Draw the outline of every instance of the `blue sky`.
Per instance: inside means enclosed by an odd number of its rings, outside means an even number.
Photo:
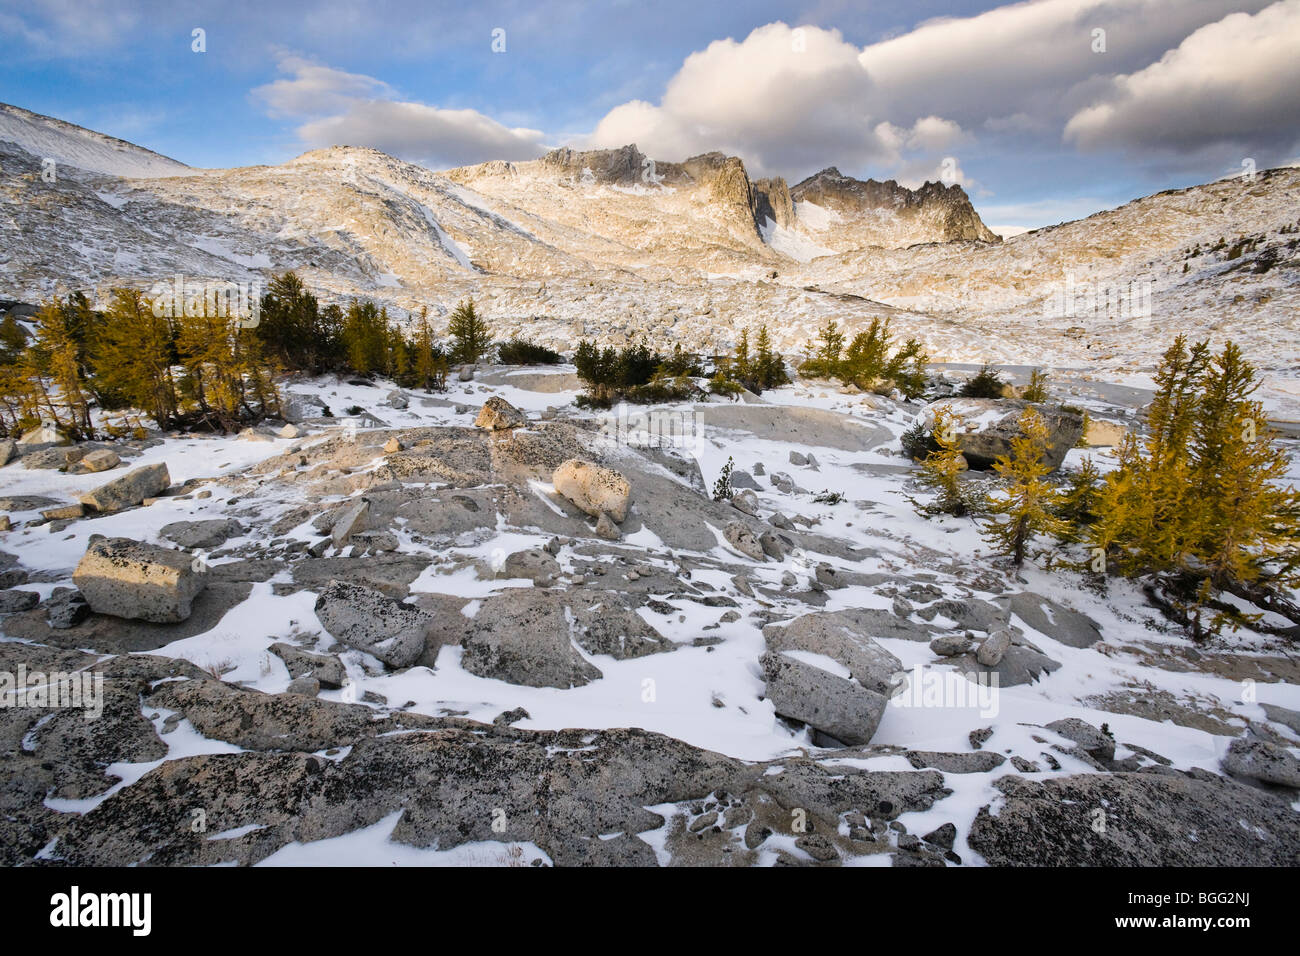
[[[103,2],[99,0],[0,0],[0,99],[138,143],[195,166],[279,163],[317,145],[368,145],[438,168],[497,158],[526,159],[553,145],[614,146],[633,141],[655,158],[674,161],[711,148],[742,155],[754,175],[785,175],[792,183],[829,164],[853,175],[918,184],[947,172],[964,185],[989,224],[1035,226],[1081,216],[1151,192],[1226,176],[1251,159],[1261,168],[1293,160],[1300,151],[1300,0],[1040,0],[1010,5],[957,0],[688,3],[681,0],[446,4],[437,2]],[[203,29],[205,52],[193,51],[195,29]]]

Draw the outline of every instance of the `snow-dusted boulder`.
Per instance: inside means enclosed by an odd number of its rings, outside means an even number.
[[[574,458],[564,462],[553,472],[552,481],[555,491],[592,517],[598,517],[603,513],[619,524],[626,518],[630,502],[631,486],[627,479],[616,471],[602,467],[590,461]]]
[[[1083,416],[1059,406],[1031,404],[1021,400],[995,399],[953,398],[938,400],[921,411],[919,419],[929,431],[933,429],[936,409],[942,407],[951,414],[959,447],[970,467],[976,469],[990,469],[998,457],[1011,456],[1011,441],[1020,435],[1019,419],[1026,407],[1033,407],[1044,420],[1049,435],[1044,460],[1052,470],[1059,468],[1069,450],[1078,443],[1084,428]]]

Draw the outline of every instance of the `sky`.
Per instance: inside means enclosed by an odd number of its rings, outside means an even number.
[[[635,143],[655,160],[677,161],[712,149],[741,156],[753,177],[782,175],[792,184],[830,165],[858,178],[958,182],[991,227],[1037,227],[1084,216],[1157,191],[1294,162],[1300,154],[1300,0],[1036,0],[1008,5],[966,0],[766,0],[744,3],[673,0],[458,2],[395,0],[165,0],[0,0],[0,100],[137,143],[191,165],[209,167],[281,163],[309,149],[333,145],[367,145],[437,170],[495,159],[531,160],[553,147],[602,148]]]

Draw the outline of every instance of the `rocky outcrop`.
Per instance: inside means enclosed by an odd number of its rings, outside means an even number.
[[[91,543],[74,572],[73,581],[93,611],[118,617],[160,623],[182,622],[189,617],[193,600],[205,588],[205,574],[196,568],[194,559],[187,553],[146,544],[126,538],[102,538]]]
[[[989,806],[981,810],[971,827],[967,843],[990,864],[1043,867],[1082,866],[1140,867],[1239,866],[1244,861],[1263,866],[1294,866],[1300,841],[1300,817],[1281,799],[1202,771],[1145,770],[1136,772],[1076,775],[1033,781],[1017,776],[1003,777],[994,784],[1005,796],[995,814]]]
[[[785,180],[779,176],[774,178],[757,180],[753,184],[754,212],[756,221],[761,227],[769,218],[779,226],[789,228],[795,224],[795,211],[790,190]]]
[[[1000,242],[1001,238],[985,226],[961,186],[929,182],[914,190],[900,185],[895,181],[858,180],[844,175],[835,167],[829,167],[790,188],[790,196],[796,202],[808,202],[850,217],[889,211],[900,219],[934,224],[936,233],[926,241],[978,240],[984,242]]]

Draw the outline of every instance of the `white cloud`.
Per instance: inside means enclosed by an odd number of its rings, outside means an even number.
[[[1065,127],[1065,139],[1085,148],[1119,146],[1193,151],[1217,142],[1268,143],[1279,149],[1292,149],[1300,140],[1300,0],[1284,0],[1254,15],[1238,12],[1194,32],[1161,59],[1136,73],[1115,77],[1104,99],[1076,112]]]
[[[421,103],[400,100],[393,89],[378,79],[329,67],[286,52],[279,59],[280,71],[290,75],[253,90],[253,95],[263,103],[270,115],[301,120],[295,131],[304,147],[317,148],[338,145],[370,146],[401,158],[436,168],[446,168],[497,159],[512,160],[534,159],[545,151],[542,131],[520,127],[509,127],[473,109],[445,109]]]
[[[897,164],[905,150],[940,150],[966,137],[957,123],[929,114],[903,127],[880,122],[871,107],[876,97],[870,75],[861,67],[859,47],[845,41],[839,31],[774,23],[753,30],[743,41],[720,40],[689,56],[667,86],[659,105],[637,100],[616,107],[601,120],[585,145],[609,148],[635,142],[646,154],[677,161],[711,149],[741,155],[756,174],[806,174],[836,161],[848,168]]]
[[[1115,77],[1139,73],[1208,24],[1217,24],[1234,9],[1260,10],[1269,0],[1036,0],[1000,7],[972,17],[931,20],[905,34],[858,49],[837,31],[775,23],[753,30],[744,40],[722,39],[687,57],[657,104],[638,99],[614,108],[599,122],[586,145],[612,148],[634,142],[649,154],[675,161],[713,148],[740,155],[757,174],[782,174],[793,180],[832,163],[861,174],[911,178],[934,170],[944,155],[980,137],[1038,141],[1046,148],[1055,147],[1069,117],[1113,94]],[[1224,109],[1215,119],[1225,128],[1261,128],[1276,111],[1277,101],[1259,103],[1257,121]],[[1201,88],[1189,76],[1179,76],[1172,86],[1191,91]],[[1105,52],[1096,52],[1095,30],[1105,30]],[[1297,30],[1278,31],[1277,46]],[[1182,115],[1183,126],[1198,123]],[[1283,76],[1294,74],[1294,60]]]

